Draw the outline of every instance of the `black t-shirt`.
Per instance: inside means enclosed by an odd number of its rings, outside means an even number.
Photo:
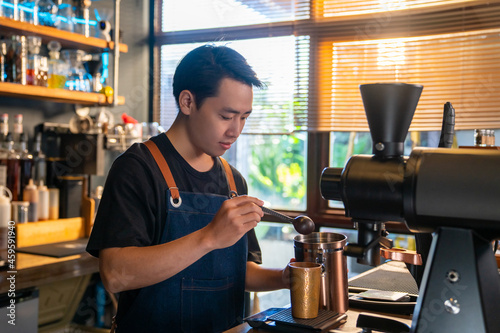
[[[99,250],[112,247],[147,246],[159,244],[167,215],[166,198],[167,186],[159,168],[145,144],[134,144],[114,161],[107,178],[91,235],[86,249],[91,255],[99,257]],[[179,191],[228,195],[229,190],[224,170],[221,161],[217,158],[212,169],[206,172],[200,172],[191,167],[175,149],[164,133],[152,138],[167,161]],[[253,229],[248,232],[248,260],[261,264],[261,251]],[[239,195],[247,193],[247,186],[245,180],[235,168],[231,167]]]

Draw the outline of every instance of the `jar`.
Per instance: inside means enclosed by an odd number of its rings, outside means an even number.
[[[474,133],[474,142],[475,146],[484,147],[491,146],[495,146],[495,135],[494,130],[490,129],[476,129]]]

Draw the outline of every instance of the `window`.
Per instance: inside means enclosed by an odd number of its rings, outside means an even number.
[[[155,78],[154,119],[167,129],[177,113],[170,89],[173,71],[180,58],[191,49],[202,43],[225,43],[241,52],[268,86],[267,90],[255,92],[254,112],[247,123],[244,133],[226,156],[247,178],[250,193],[267,201],[268,206],[294,214],[307,214],[320,226],[352,228],[352,224],[344,215],[341,204],[328,202],[321,197],[319,186],[320,173],[326,166],[343,167],[349,155],[361,153],[371,154],[371,142],[358,85],[366,83],[387,82],[421,83],[424,87],[405,145],[405,154],[409,154],[414,145],[436,146],[441,127],[444,102],[451,102],[456,110],[457,145],[472,145],[474,128],[500,128],[500,20],[500,3],[493,1],[449,0],[374,0],[352,1],[324,0],[185,0],[164,0],[158,2],[155,41]],[[392,232],[407,232],[406,227],[400,223],[388,225]],[[287,247],[293,248],[293,241],[287,238]]]
[[[433,137],[440,131],[443,103],[451,101],[456,110],[456,128],[460,137],[471,138],[459,144],[473,144],[471,131],[476,128],[500,128],[500,79],[500,56],[497,51],[500,45],[500,4],[495,2],[460,0],[402,0],[326,1],[312,0],[217,0],[213,1],[191,0],[181,1],[165,0],[157,2],[156,43],[154,119],[167,129],[177,114],[171,91],[171,79],[175,66],[182,56],[197,45],[213,42],[227,44],[241,52],[269,87],[255,94],[254,111],[237,145],[226,156],[242,170],[250,185],[250,192],[263,197],[274,208],[304,211],[322,223],[345,224],[341,212],[332,211],[320,196],[317,184],[322,169],[327,166],[342,166],[352,153],[371,153],[369,135],[359,91],[358,84],[378,82],[402,82],[423,84],[424,89],[413,120],[407,145],[408,152],[415,143],[433,145]],[[272,154],[273,149],[280,153]]]

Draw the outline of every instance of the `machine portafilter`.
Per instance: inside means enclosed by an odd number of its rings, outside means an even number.
[[[351,157],[344,168],[325,168],[321,178],[321,193],[326,200],[343,200],[346,215],[358,224],[358,243],[347,247],[346,254],[358,256],[364,263],[377,264],[381,241],[384,237],[384,221],[403,221],[412,232],[434,232],[433,239],[413,317],[411,332],[500,332],[500,317],[495,309],[500,298],[500,284],[496,262],[491,246],[491,241],[500,237],[500,151],[495,150],[428,148],[415,148],[408,157],[403,157],[403,144],[423,86],[396,83],[392,84],[369,84],[360,86],[361,93],[373,141],[373,155],[359,155]]]

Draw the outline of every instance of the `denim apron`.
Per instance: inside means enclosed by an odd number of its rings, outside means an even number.
[[[211,251],[190,266],[165,281],[141,289],[129,311],[121,318],[117,318],[117,333],[135,332],[221,332],[241,323],[243,318],[244,294],[247,254],[247,235],[228,248]],[[145,142],[160,168],[169,188],[167,192],[167,218],[161,240],[162,244],[187,235],[204,227],[210,223],[222,204],[229,196],[183,192],[178,190],[164,157],[153,142],[150,140]],[[235,194],[236,190],[232,173],[228,163],[221,158],[229,185],[228,189],[229,193]]]

